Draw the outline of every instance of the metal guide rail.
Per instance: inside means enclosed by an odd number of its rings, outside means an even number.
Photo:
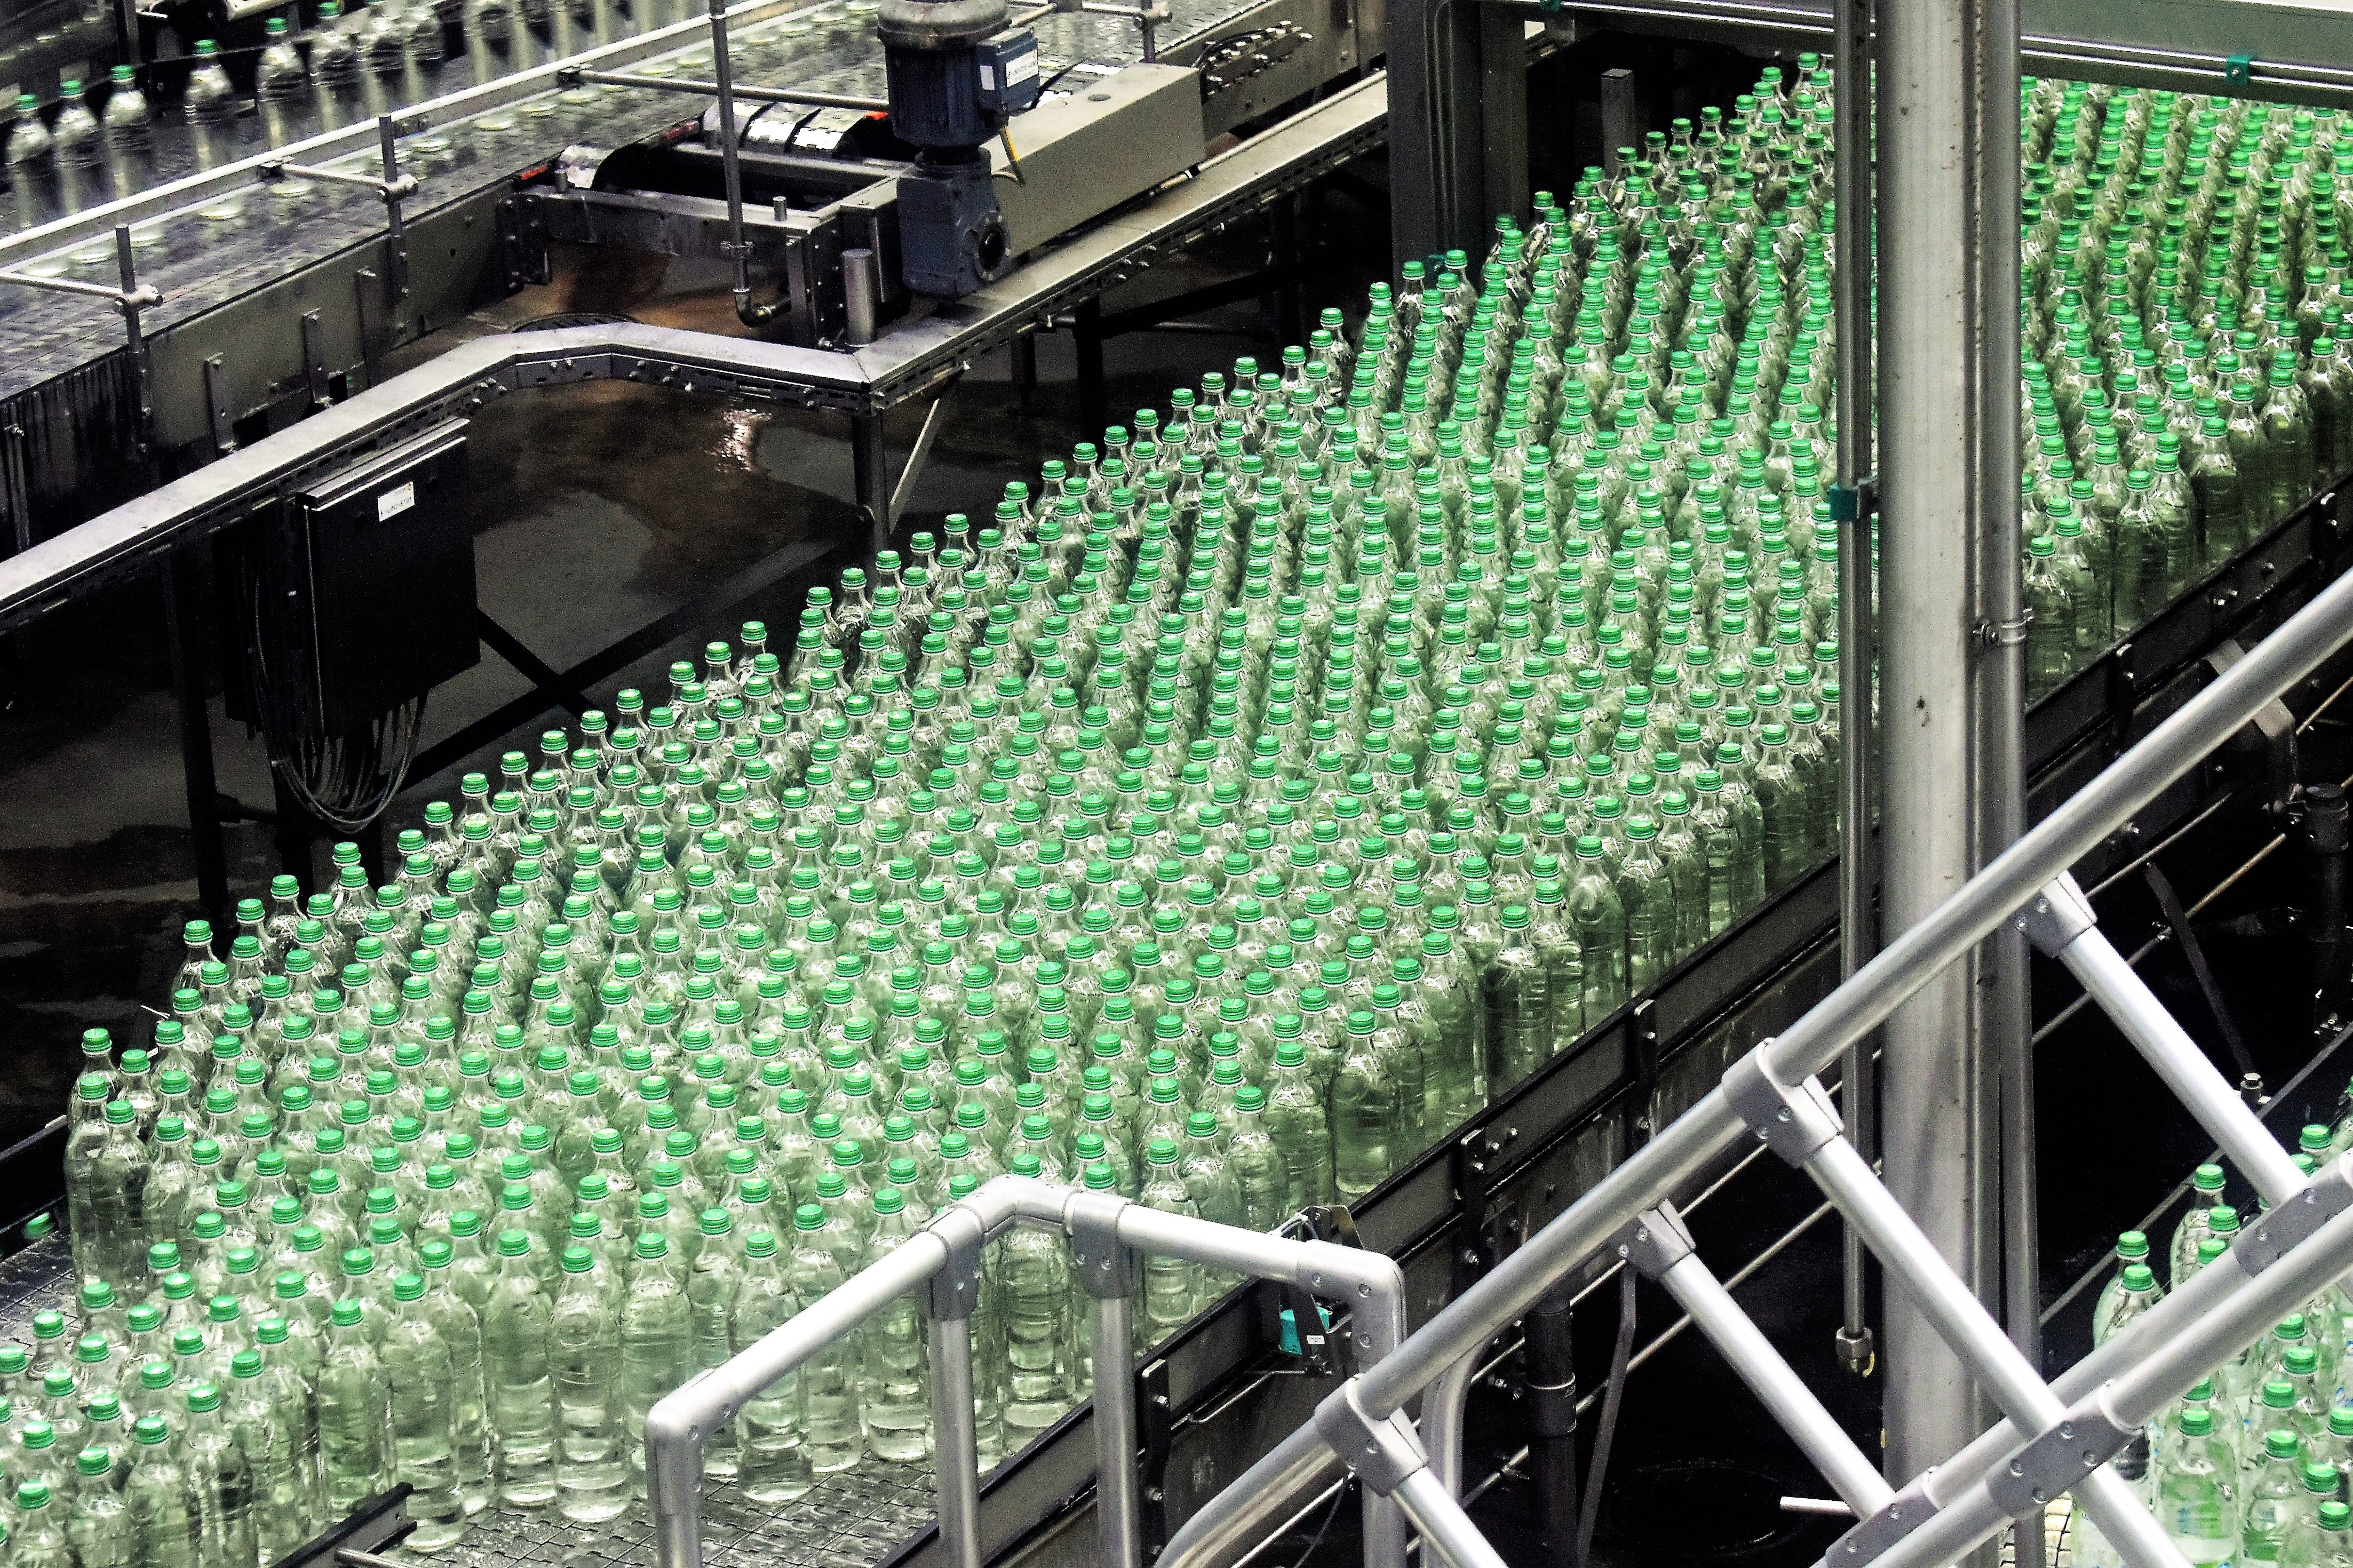
[[[1604,1247],[1666,1287],[1859,1518],[1825,1562],[1915,1568],[1948,1562],[2068,1491],[2138,1568],[2179,1564],[2180,1553],[2106,1462],[2138,1429],[2222,1359],[2353,1267],[2353,1158],[2306,1176],[2104,937],[2067,869],[2353,638],[2353,583],[2340,578],[1796,1023],[1735,1059],[1708,1094],[1383,1360],[1324,1399],[1314,1417],[1183,1527],[1163,1558],[1168,1568],[1211,1563],[1263,1530],[1290,1484],[1329,1450],[1345,1459],[1371,1492],[1396,1498],[1425,1541],[1456,1568],[1500,1568],[1501,1560],[1468,1518],[1400,1407],[1429,1388],[1460,1397],[1451,1371]],[[2263,1197],[2267,1210],[2232,1249],[2047,1386],[1853,1149],[1817,1077],[1947,966],[2013,922],[2039,950],[2063,964]],[[1820,1184],[2007,1418],[1896,1495],[1715,1282],[1668,1200],[1694,1173],[1751,1138]]]

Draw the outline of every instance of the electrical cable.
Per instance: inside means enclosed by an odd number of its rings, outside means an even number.
[[[1596,1529],[1604,1480],[1623,1399],[1637,1325],[1636,1269],[1620,1265],[1620,1314],[1606,1396],[1599,1422],[1586,1480],[1572,1563],[1575,1568],[1587,1568]]]
[[[1321,1546],[1336,1518],[1349,1490],[1345,1482],[1335,1489],[1324,1519],[1292,1568],[1304,1568]]]

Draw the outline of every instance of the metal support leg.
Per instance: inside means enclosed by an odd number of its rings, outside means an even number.
[[[1036,339],[1034,333],[1025,331],[1016,336],[1010,345],[1011,374],[1018,406],[1025,414],[1034,408],[1039,379]]]
[[[1142,1519],[1136,1461],[1138,1414],[1133,1357],[1133,1297],[1125,1294],[1093,1298],[1092,1321],[1094,1370],[1094,1418],[1098,1447],[1097,1519],[1103,1560],[1107,1568],[1141,1568]]]
[[[1834,0],[1833,16],[1836,226],[1832,237],[1838,437],[1833,504],[1839,543],[1839,718],[1842,766],[1840,846],[1841,977],[1850,977],[1878,951],[1876,846],[1872,821],[1874,765],[1877,758],[1872,685],[1875,663],[1871,522],[1873,510],[1864,480],[1872,466],[1872,199],[1869,0]],[[1866,1258],[1860,1238],[1846,1226],[1842,1240],[1842,1311],[1837,1346],[1841,1365],[1859,1376],[1875,1370],[1875,1342],[1868,1320]],[[1867,1038],[1847,1051],[1841,1071],[1841,1107],[1849,1138],[1867,1160],[1877,1158],[1876,1045]]]
[[[878,552],[889,546],[891,532],[889,463],[881,414],[852,414],[850,417],[855,501],[869,535],[869,550]]]
[[[1530,1432],[1528,1461],[1535,1529],[1546,1555],[1556,1561],[1573,1561],[1581,1516],[1577,1435],[1577,1388],[1572,1354],[1570,1292],[1563,1289],[1547,1297],[1524,1320]],[[1459,1473],[1460,1452],[1453,1458]]]
[[[1272,268],[1277,280],[1273,297],[1273,312],[1279,339],[1285,343],[1303,343],[1308,336],[1299,284],[1299,217],[1296,195],[1287,195],[1275,201],[1271,211]]]
[[[1614,68],[1602,73],[1599,82],[1602,153],[1605,172],[1613,178],[1621,173],[1624,150],[1640,148],[1642,127],[1639,111],[1637,84],[1633,71],[1625,68]]]
[[[936,1452],[936,1494],[940,1538],[947,1568],[981,1568],[983,1561],[979,1531],[978,1474],[972,1342],[969,1317],[934,1318],[930,1324],[930,1352]]]
[[[1091,298],[1079,303],[1072,311],[1072,338],[1076,359],[1076,376],[1080,429],[1083,439],[1096,440],[1108,422],[1100,299]]]
[[[231,908],[223,831],[216,803],[217,786],[204,667],[203,611],[188,568],[178,551],[164,552],[161,564],[171,675],[178,717],[193,857],[200,907],[215,921],[224,921]]]

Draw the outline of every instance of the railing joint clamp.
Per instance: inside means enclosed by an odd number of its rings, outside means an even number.
[[[929,1280],[922,1300],[926,1311],[932,1319],[944,1321],[969,1319],[976,1309],[987,1232],[980,1214],[959,1203],[944,1210],[927,1227],[946,1247],[946,1260]]]
[[[1351,1379],[1320,1403],[1314,1418],[1317,1431],[1327,1444],[1376,1495],[1389,1496],[1410,1476],[1429,1464],[1410,1425],[1399,1412],[1376,1421],[1366,1414],[1356,1397],[1361,1380]]]
[[[2096,916],[2071,874],[2063,873],[2043,888],[2016,917],[2016,928],[2026,936],[2037,951],[2048,957],[2055,957],[2097,926]]]
[[[1823,1563],[1841,1568],[1861,1568],[1879,1558],[1938,1512],[1938,1506],[1926,1496],[1925,1474],[1911,1482],[1884,1506],[1847,1531],[1825,1553]]]
[[[2104,1409],[2097,1391],[2052,1426],[2024,1443],[1993,1470],[1986,1481],[1989,1499],[2008,1517],[2020,1518],[2033,1514],[2052,1499],[2078,1486],[2134,1438],[2135,1431],[2116,1424]]]
[[[1073,1260],[1082,1287],[1090,1297],[1103,1300],[1132,1295],[1134,1289],[1133,1250],[1118,1237],[1118,1222],[1130,1201],[1113,1193],[1088,1191],[1072,1194],[1065,1208],[1065,1224],[1069,1233]]]
[[[1765,1145],[1793,1167],[1802,1166],[1820,1149],[1841,1135],[1843,1123],[1819,1081],[1810,1077],[1796,1086],[1783,1084],[1771,1076],[1766,1061],[1767,1046],[1761,1046],[1735,1061],[1723,1076],[1722,1086],[1734,1110]]]
[[[2276,1262],[2281,1257],[2353,1205],[2353,1171],[2348,1171],[2348,1155],[2322,1168],[2301,1190],[2264,1212],[2242,1231],[2231,1248],[2231,1256],[2244,1274],[2253,1279]]]
[[[1665,1271],[1693,1254],[1696,1247],[1689,1230],[1672,1206],[1663,1203],[1641,1214],[1621,1234],[1616,1250],[1643,1279],[1656,1281]]]

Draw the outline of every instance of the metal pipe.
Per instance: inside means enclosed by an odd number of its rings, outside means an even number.
[[[1875,845],[1872,818],[1875,748],[1873,698],[1874,622],[1872,515],[1864,483],[1872,462],[1872,173],[1870,160],[1870,0],[1833,0],[1833,174],[1836,226],[1833,231],[1832,299],[1835,342],[1837,438],[1834,482],[1838,488],[1840,736],[1842,765],[1840,826],[1840,921],[1841,977],[1852,977],[1877,947]],[[1867,1373],[1875,1360],[1867,1314],[1865,1259],[1860,1238],[1849,1226],[1842,1237],[1841,1356],[1850,1372]],[[1848,1049],[1841,1076],[1841,1106],[1849,1137],[1868,1158],[1876,1156],[1876,1059],[1867,1039]]]
[[[15,284],[49,291],[104,300],[121,305],[131,294],[130,290],[69,279],[41,277],[12,269],[0,269],[0,284]],[[160,293],[148,285],[142,292],[148,297],[139,300],[142,306],[160,302]]]
[[[1981,0],[1908,0],[1878,7],[1875,84],[1878,273],[1876,295],[1881,520],[1879,584],[1886,620],[1904,628],[1879,649],[1883,705],[1880,901],[1886,931],[1900,932],[1923,920],[1963,886],[1977,864],[1973,837],[1972,546],[1985,528],[1974,389],[1982,372],[1985,324],[1970,258],[1980,196],[1973,120],[1985,86],[1975,46]],[[1973,965],[1964,958],[1926,978],[1894,1014],[1883,1040],[1881,1165],[1889,1189],[1972,1293],[1986,1289],[1990,1271],[1991,1086],[1973,1024]],[[1891,1290],[1882,1303],[1887,1476],[1900,1484],[1948,1454],[1983,1426],[1981,1405],[1960,1362],[1916,1299]]]
[[[845,308],[844,342],[854,349],[872,343],[879,332],[880,278],[875,252],[868,247],[845,247],[840,256]]]
[[[1098,1449],[1096,1510],[1103,1560],[1107,1568],[1141,1568],[1143,1531],[1136,1454],[1139,1416],[1133,1365],[1133,1297],[1128,1295],[1092,1298],[1093,1415]]]
[[[939,1536],[948,1568],[982,1568],[973,1351],[969,1317],[934,1318],[930,1322],[930,1352],[936,1452],[935,1477]]]
[[[2010,1340],[1923,1229],[1843,1139],[1832,1139],[1807,1161],[1806,1169],[1862,1233],[1890,1278],[1892,1298],[1899,1292],[1917,1309],[1924,1325],[1954,1352],[1957,1361],[2020,1426],[2041,1431],[2063,1419],[2066,1408]],[[2136,1568],[2177,1568],[2185,1562],[2166,1533],[2114,1470],[2102,1469],[2078,1488],[2077,1501]]]
[[[2195,1322],[2183,1325],[2158,1347],[2095,1385],[2097,1409],[2106,1421],[2125,1430],[2147,1423],[2237,1348],[2340,1276],[2353,1257],[2353,1210],[2329,1219],[2252,1280],[2237,1270],[2237,1283],[2209,1300]],[[2020,1437],[2005,1426],[2000,1441],[1982,1441],[1938,1469],[1936,1478],[1945,1487],[1930,1490],[1938,1510],[1877,1560],[1874,1568],[1936,1568],[1973,1547],[2008,1521],[1987,1489],[1987,1478],[2008,1470]],[[2340,1161],[2331,1179],[2348,1180],[2347,1166]]]
[[[705,1370],[656,1404],[646,1418],[649,1502],[660,1568],[702,1568],[700,1489],[703,1441],[708,1430],[733,1419],[748,1399],[856,1328],[864,1319],[928,1279],[948,1260],[949,1248],[928,1228],[911,1237],[721,1366]]]
[[[2021,533],[2014,516],[2020,489],[2020,120],[2019,0],[1981,0],[1978,177],[1982,183],[1972,255],[1976,265],[1981,365],[1978,399],[1980,621],[1990,631],[1979,662],[1977,730],[1980,752],[1976,864],[1985,865],[2013,843],[2027,826],[2023,716],[2026,704]],[[2023,933],[2006,928],[1990,938],[1983,957],[1989,983],[1983,995],[1983,1041],[1995,1083],[2000,1315],[2029,1367],[2042,1368],[2037,1160],[2031,1001],[2027,944]],[[2016,1568],[2042,1568],[2042,1534],[2020,1531]]]
[[[402,201],[419,187],[415,176],[404,176],[398,168],[396,123],[391,114],[384,114],[378,118],[379,150],[382,172],[381,198],[385,205],[387,219],[387,284],[396,320],[394,336],[396,341],[399,303],[410,294],[409,272]]]
[[[1481,1360],[1481,1352],[1475,1352],[1457,1359],[1423,1392],[1419,1432],[1431,1466],[1451,1496],[1461,1497],[1463,1453],[1462,1448],[1465,1405]]]
[[[1934,913],[1889,943],[1871,963],[1778,1037],[1760,1047],[1777,1080],[1792,1083],[1823,1070],[1888,1016],[1925,978],[1977,945],[2062,869],[2089,851],[2155,795],[2189,771],[2263,707],[2353,636],[2353,575],[2337,581],[2037,826]],[[1745,1130],[1720,1087],[1709,1093],[1424,1325],[1398,1353],[1362,1374],[1361,1404],[1376,1417],[1394,1412],[1459,1357],[1471,1352],[1527,1309],[1548,1287],[1736,1140]]]
[[[744,230],[741,164],[732,61],[730,57],[726,0],[708,0],[729,238],[721,246],[731,262],[733,307],[740,322],[759,328],[774,319],[783,307],[779,300],[757,307],[751,303],[750,260],[751,246]]]
[[[1867,1516],[1889,1502],[1894,1491],[1694,1252],[1661,1273],[1659,1280],[1832,1487],[1858,1516]]]
[[[2093,927],[2066,946],[2057,956],[2218,1145],[2227,1159],[2255,1186],[2268,1206],[2276,1207],[2304,1186],[2306,1179],[2284,1149],[2102,932]]]
[[[1207,1568],[1231,1561],[1258,1542],[1286,1517],[1290,1500],[1330,1473],[1339,1463],[1312,1422],[1299,1426],[1176,1530],[1156,1562],[1156,1568]]]
[[[731,78],[728,83],[704,81],[690,79],[584,69],[567,73],[583,83],[687,93],[715,98],[729,90],[735,99],[751,101],[785,103],[807,107],[835,108],[864,112],[888,112],[888,100],[795,89],[781,89],[732,84],[732,72],[714,71]]]
[[[1425,1542],[1452,1568],[1507,1568],[1501,1556],[1468,1518],[1461,1507],[1430,1469],[1425,1467],[1413,1472],[1399,1484],[1395,1492],[1406,1514]]]

